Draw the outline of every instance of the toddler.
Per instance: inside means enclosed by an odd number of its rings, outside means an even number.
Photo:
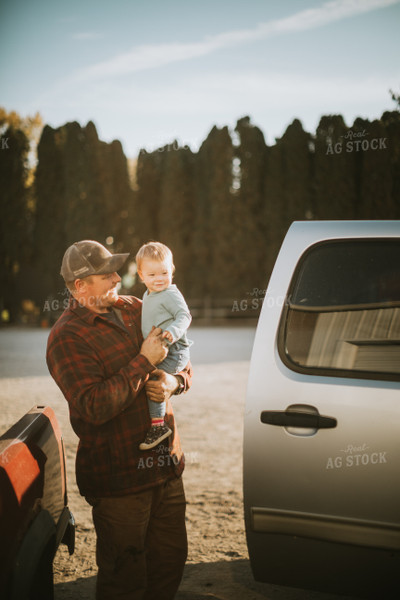
[[[160,242],[150,242],[141,247],[136,256],[137,269],[139,277],[147,287],[143,297],[142,314],[142,332],[145,339],[154,325],[163,329],[163,336],[169,347],[168,356],[156,367],[172,374],[176,374],[186,366],[190,359],[189,348],[192,343],[187,337],[186,332],[191,322],[191,316],[183,295],[172,281],[174,270],[173,257],[169,248]],[[144,451],[153,448],[172,433],[171,429],[164,423],[165,409],[165,402],[159,403],[148,399],[151,426],[139,448]]]

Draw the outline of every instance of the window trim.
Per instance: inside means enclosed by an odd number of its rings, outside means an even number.
[[[325,367],[305,366],[293,361],[290,356],[286,351],[286,346],[285,342],[287,338],[288,315],[291,308],[290,303],[290,298],[298,279],[299,272],[308,256],[311,253],[317,248],[326,245],[334,243],[358,242],[398,242],[400,245],[400,238],[391,236],[387,237],[378,237],[332,238],[315,242],[303,252],[297,262],[292,275],[279,321],[277,339],[277,348],[279,356],[283,364],[291,370],[297,373],[314,376],[383,381],[400,381],[400,373],[396,373],[376,371],[368,371],[356,369],[349,369],[333,367]]]

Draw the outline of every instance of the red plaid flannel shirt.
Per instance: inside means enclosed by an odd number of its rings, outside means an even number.
[[[81,495],[97,497],[123,495],[143,490],[183,473],[184,461],[171,403],[167,401],[166,422],[174,432],[165,442],[149,451],[140,451],[138,447],[150,425],[147,401],[144,385],[155,368],[143,355],[139,354],[143,338],[141,332],[141,300],[131,296],[120,296],[114,307],[120,310],[125,328],[78,304],[75,299],[71,299],[69,305],[50,332],[47,348],[47,362],[50,373],[60,388],[69,404],[71,424],[79,439],[76,461],[76,477]],[[190,363],[181,374],[187,390],[191,383],[192,371]]]

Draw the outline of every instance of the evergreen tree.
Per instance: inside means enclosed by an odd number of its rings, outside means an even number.
[[[3,316],[7,314],[11,322],[15,320],[20,310],[20,302],[22,298],[17,289],[17,280],[22,268],[27,261],[29,256],[30,221],[31,211],[28,205],[27,176],[27,169],[26,160],[29,149],[29,140],[23,131],[4,121],[0,123],[1,130],[0,145],[0,185],[1,189],[0,200],[1,219],[0,224],[0,312],[4,311]]]
[[[194,222],[193,241],[195,250],[194,255],[193,267],[197,275],[193,282],[193,295],[198,298],[207,298],[211,301],[219,297],[230,297],[237,283],[236,267],[232,258],[236,237],[236,231],[232,226],[235,221],[233,197],[231,188],[232,184],[232,168],[234,153],[232,140],[227,127],[220,129],[213,127],[207,138],[201,146],[196,158],[196,178],[197,200]]]
[[[88,123],[87,128],[82,128],[78,123],[74,122],[63,126],[65,141],[63,147],[64,162],[65,200],[67,208],[65,228],[67,245],[82,239],[94,239],[104,244],[106,234],[105,229],[107,222],[107,207],[105,199],[104,179],[107,175],[103,170],[100,144],[95,127],[92,123]]]
[[[164,160],[166,155],[165,149],[161,149],[150,153],[144,150],[141,151],[138,158],[136,175],[137,185],[137,189],[134,199],[134,218],[138,225],[136,229],[139,245],[151,240],[158,240],[159,236],[158,219],[159,202]]]
[[[385,112],[380,119],[384,127],[387,148],[386,159],[390,165],[391,193],[391,199],[390,206],[387,213],[383,218],[388,219],[400,219],[400,111]]]
[[[190,294],[193,284],[197,277],[196,270],[192,268],[194,258],[192,244],[194,223],[193,219],[196,203],[194,185],[194,156],[189,148],[179,148],[176,142],[166,150],[163,162],[163,168],[159,196],[158,221],[158,230],[159,240],[167,245],[173,253],[176,270],[174,281],[185,295]]]
[[[389,149],[387,145],[387,137],[385,125],[382,121],[376,120],[372,122],[359,118],[354,123],[347,144],[347,149],[355,154],[356,166],[357,203],[356,218],[371,219],[391,218],[392,186],[392,179],[391,162],[389,158]]]
[[[127,162],[121,143],[115,139],[111,144],[101,143],[101,155],[102,173],[108,174],[107,181],[103,182],[106,207],[106,218],[104,232],[105,239],[110,236],[114,238],[113,251],[118,252],[132,252],[135,248],[135,238],[136,234],[134,214],[133,213],[133,193],[129,178]]]
[[[265,182],[265,209],[266,237],[268,241],[267,271],[270,275],[280,246],[288,228],[293,221],[312,218],[312,171],[313,149],[311,136],[303,130],[301,122],[296,119],[290,124],[281,138],[276,140],[275,146],[271,147],[268,152]]]
[[[240,295],[253,293],[253,290],[266,288],[267,252],[268,241],[266,235],[266,225],[264,215],[265,181],[268,149],[265,143],[264,136],[259,128],[251,124],[249,117],[244,117],[237,122],[236,129],[240,142],[236,149],[236,155],[240,162],[240,187],[234,195],[235,213],[235,227],[237,239],[234,249],[234,255],[237,277],[235,292]]]
[[[33,258],[35,277],[37,284],[32,291],[32,296],[43,312],[46,299],[55,299],[59,304],[64,286],[60,274],[61,261],[68,243],[67,238],[66,227],[68,212],[65,189],[65,158],[63,150],[66,131],[62,128],[55,130],[49,126],[44,127],[37,151],[38,159],[35,181],[35,193],[36,203],[34,237],[34,253]],[[43,317],[51,317],[49,313]]]
[[[351,141],[348,136],[349,130],[341,116],[326,116],[321,118],[316,134],[314,162],[314,205],[313,214],[315,218],[326,219],[354,219],[357,213],[358,196],[356,182],[356,174],[357,152],[348,152],[347,142]]]
[[[132,192],[129,181],[126,159],[119,142],[107,144],[99,140],[94,124],[89,122],[84,129],[76,122],[67,124],[56,130],[46,127],[39,144],[36,191],[37,205],[35,238],[36,242],[36,268],[41,277],[40,300],[42,304],[48,297],[57,296],[63,283],[58,274],[63,254],[69,245],[81,239],[94,239],[110,247],[112,251],[129,251],[130,236],[133,232],[132,226],[128,226],[128,217],[132,202]],[[53,251],[49,254],[49,244]]]

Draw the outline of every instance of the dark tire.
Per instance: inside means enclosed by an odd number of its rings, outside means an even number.
[[[54,600],[53,569],[54,547],[54,543],[50,542],[49,543],[42,555],[38,564],[29,594],[29,600]]]

